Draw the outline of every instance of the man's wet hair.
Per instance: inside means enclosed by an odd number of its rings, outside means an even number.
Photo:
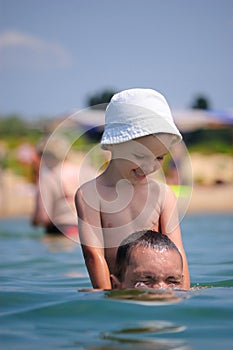
[[[152,249],[160,252],[173,250],[177,252],[180,256],[182,265],[183,265],[183,261],[181,253],[177,247],[166,235],[156,231],[150,230],[142,230],[132,234],[122,241],[120,246],[118,247],[116,259],[116,269],[115,274],[121,282],[126,271],[126,269],[130,262],[131,255],[134,249],[139,247]]]

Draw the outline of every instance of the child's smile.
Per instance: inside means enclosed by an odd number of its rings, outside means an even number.
[[[159,138],[152,135],[148,135],[129,142],[123,143],[118,145],[114,145],[112,150],[113,158],[115,161],[122,177],[128,180],[132,183],[145,180],[146,176],[155,172],[159,170],[161,166],[164,157],[167,152],[169,145],[169,134],[166,139],[163,134]]]

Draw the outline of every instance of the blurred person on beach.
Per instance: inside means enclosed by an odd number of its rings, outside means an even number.
[[[185,172],[183,170],[183,166],[182,161],[184,158],[184,149],[182,144],[180,143],[176,143],[172,148],[172,156],[170,156],[167,166],[166,183],[170,185],[178,185],[181,183],[181,179],[183,184],[184,181],[184,176]]]
[[[21,143],[18,147],[16,151],[16,158],[23,168],[24,172],[24,176],[26,177],[28,181],[32,183],[36,183],[37,179],[38,167],[38,155],[36,150],[34,146],[25,141]]]
[[[146,231],[140,231],[132,234],[123,241],[118,248],[116,258],[116,265],[115,274],[111,274],[112,288],[115,289],[147,288],[160,289],[166,288],[175,289],[183,289],[183,261],[182,256],[175,244],[165,235],[155,231],[148,230]]]
[[[74,202],[75,193],[79,185],[79,176],[80,166],[70,161],[68,153],[70,145],[67,139],[63,136],[53,136],[49,137],[46,137],[39,141],[38,145],[36,146],[38,157],[40,161],[40,166],[38,166],[37,185],[35,200],[35,208],[32,217],[32,224],[35,226],[43,226],[46,233],[56,235],[63,234],[77,240],[78,236],[77,217]],[[87,181],[94,177],[93,169],[89,168],[85,170],[86,180]]]
[[[0,214],[4,213],[4,209],[6,208],[6,201],[7,195],[5,191],[4,175],[4,171],[6,167],[7,163],[8,148],[6,144],[4,142],[0,141]]]
[[[160,169],[164,157],[172,145],[181,141],[182,137],[173,120],[170,109],[164,97],[156,91],[151,89],[129,89],[114,95],[107,107],[105,115],[105,127],[101,142],[102,148],[111,152],[111,159],[106,169],[99,176],[80,187],[77,192],[75,197],[78,219],[80,240],[85,261],[93,287],[103,289],[111,289],[110,275],[115,274],[117,249],[123,240],[135,231],[148,230],[158,231],[168,236],[178,248],[182,256],[183,261],[184,289],[189,289],[190,282],[187,259],[183,246],[177,209],[177,200],[171,189],[165,184],[153,180],[149,175]]]

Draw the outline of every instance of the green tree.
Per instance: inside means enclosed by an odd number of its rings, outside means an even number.
[[[104,110],[106,106],[107,103],[109,103],[112,97],[115,93],[115,91],[111,89],[107,89],[95,94],[87,98],[87,105],[88,107],[92,107],[93,109],[97,109]]]
[[[230,127],[222,125],[224,126],[218,128],[204,127],[200,127],[199,129],[189,132],[184,133],[183,136],[185,142],[189,150],[208,154],[213,153],[231,153],[232,145],[232,131]],[[211,109],[210,103],[207,97],[203,96],[204,95],[200,95],[195,98],[193,103],[191,106],[192,109],[208,110]]]
[[[191,107],[193,109],[197,109],[206,110],[210,109],[210,104],[208,98],[205,97],[205,96],[199,95],[201,96],[197,96],[193,103]]]
[[[1,136],[10,135],[18,136],[23,135],[27,132],[28,128],[27,123],[21,119],[21,118],[16,115],[11,115],[7,117],[5,117],[0,119],[0,134]]]

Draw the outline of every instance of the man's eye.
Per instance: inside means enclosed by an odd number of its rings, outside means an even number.
[[[153,286],[155,282],[151,277],[152,276],[148,276],[148,278],[145,276],[144,278],[140,280],[135,283],[134,282],[134,287],[137,288],[152,288],[152,286]]]
[[[158,161],[162,161],[164,158],[164,156],[160,156],[156,158]]]
[[[137,288],[145,288],[148,286],[143,282],[137,282],[134,287]]]
[[[176,285],[181,283],[181,281],[179,280],[173,279],[169,279],[168,278],[167,283],[170,284]]]

